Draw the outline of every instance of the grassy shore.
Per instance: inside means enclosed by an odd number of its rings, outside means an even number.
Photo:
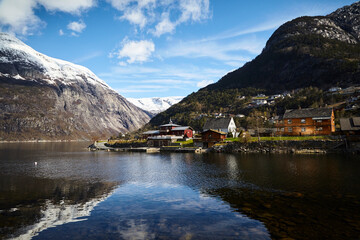
[[[333,140],[329,137],[331,136],[277,136],[275,137],[260,137],[260,141],[287,141],[285,140],[293,141],[297,141],[316,140]],[[234,142],[240,141],[239,140],[239,138],[226,138],[225,141]],[[259,140],[258,137],[251,137],[250,141],[253,142],[255,142]]]

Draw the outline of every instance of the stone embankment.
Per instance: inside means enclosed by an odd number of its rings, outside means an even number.
[[[235,142],[227,144],[228,145],[214,146],[211,150],[211,152],[238,153],[333,153],[346,152],[346,143],[343,141],[330,141],[322,140],[324,141],[314,140],[309,140],[305,141],[265,141],[245,143]]]

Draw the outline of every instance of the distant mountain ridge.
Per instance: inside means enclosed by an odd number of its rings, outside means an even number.
[[[175,96],[171,97],[163,97],[143,98],[127,98],[127,100],[134,104],[136,106],[150,113],[155,116],[157,114],[163,111],[164,111],[173,105],[181,101],[184,97],[180,96]]]
[[[267,42],[265,47],[260,55],[240,68],[227,74],[217,82],[209,85],[186,97],[182,102],[171,107],[164,112],[159,114],[149,122],[154,125],[164,123],[170,117],[178,116],[179,124],[186,124],[190,120],[186,117],[191,112],[207,112],[206,106],[212,101],[211,97],[215,95],[221,96],[223,91],[239,90],[242,94],[246,94],[246,89],[256,89],[269,94],[275,94],[300,88],[311,87],[317,87],[321,89],[328,89],[334,86],[346,87],[360,84],[360,1],[351,5],[341,8],[326,16],[308,17],[299,17],[280,26],[272,35]],[[225,100],[230,103],[231,100],[221,98],[221,101]]]
[[[38,139],[51,140],[90,139],[96,137],[128,132],[141,127],[150,119],[148,115],[112,89],[87,68],[65,61],[49,57],[36,51],[18,39],[8,34],[0,33],[0,140],[34,140]]]

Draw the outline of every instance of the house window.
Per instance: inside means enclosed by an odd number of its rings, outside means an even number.
[[[304,128],[303,126],[301,129],[301,132],[305,132],[306,130],[305,126]]]
[[[288,119],[288,124],[292,124],[292,119]]]
[[[321,127],[315,129],[318,131],[323,131],[323,128]]]
[[[306,119],[301,119],[301,123],[306,123]]]
[[[289,127],[288,130],[288,132],[292,132],[292,127]]]
[[[283,128],[281,128],[281,132],[284,132],[286,130]]]
[[[321,120],[317,120],[318,123],[321,123],[323,121]]]

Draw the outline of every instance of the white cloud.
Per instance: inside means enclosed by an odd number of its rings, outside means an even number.
[[[266,41],[258,40],[255,38],[248,38],[240,40],[236,39],[233,41],[224,43],[224,42],[213,41],[203,42],[198,41],[180,42],[170,42],[167,48],[159,52],[160,55],[165,58],[179,57],[194,58],[211,58],[223,62],[246,62],[252,59],[254,54],[259,54],[264,46]]]
[[[128,11],[125,12],[123,16],[122,16],[119,18],[123,20],[127,20],[131,23],[137,25],[141,28],[145,27],[146,23],[147,25],[147,19],[145,15],[144,17],[143,11],[142,13],[141,9],[135,8],[137,9],[132,9]]]
[[[189,21],[194,22],[198,22],[210,17],[209,0],[107,0],[111,5],[122,13],[120,20],[126,20],[142,29],[146,26],[151,26],[152,30],[147,31],[158,37],[166,33],[173,33],[178,25]],[[171,21],[171,16],[174,20]]]
[[[70,23],[67,26],[68,29],[78,33],[80,33],[86,28],[86,24],[82,21],[77,22],[75,21]]]
[[[100,51],[94,51],[96,52],[92,52],[86,55],[73,60],[72,61],[72,62],[80,64],[79,63],[85,62],[92,59],[96,58],[102,55],[104,53]]]
[[[209,17],[209,0],[181,0],[180,3],[180,9],[182,13],[180,18],[177,22],[186,22],[190,20],[194,22],[203,20]]]
[[[36,32],[47,24],[34,14],[34,10],[41,5],[45,7],[46,10],[51,11],[58,11],[65,12],[73,14],[79,14],[83,11],[91,7],[95,6],[95,0],[61,0],[63,1],[55,0],[2,0],[0,3],[0,30],[13,33],[20,35],[30,35]]]
[[[0,26],[2,29],[2,31],[6,31],[14,33],[23,35],[27,35],[31,34],[35,31],[42,26],[44,26],[44,22],[41,21],[34,13],[33,8],[35,8],[37,4],[36,4],[35,0],[4,0],[0,2]]]
[[[201,81],[197,83],[197,87],[201,88],[205,87],[210,84],[214,83],[214,81],[212,80],[205,80]]]
[[[122,48],[116,52],[115,52],[110,55],[115,55],[119,59],[127,59],[126,62],[130,64],[133,63],[139,62],[140,63],[148,61],[152,54],[155,50],[155,46],[153,42],[151,40],[131,41],[130,41],[126,38],[125,38],[122,44]],[[123,63],[122,61],[122,65],[124,65]]]
[[[38,3],[42,5],[49,11],[59,11],[76,14],[79,14],[81,11],[86,10],[96,5],[95,0],[37,0]]]
[[[64,33],[62,29],[59,30],[59,35],[62,36],[64,35]]]
[[[107,0],[113,7],[122,12],[123,12],[123,15],[119,18],[122,20],[126,20],[130,22],[130,23],[138,26],[143,29],[148,22],[150,17],[153,16],[153,11],[155,8],[156,4],[156,0]]]
[[[158,37],[162,35],[162,34],[169,33],[173,33],[175,29],[176,25],[176,24],[170,21],[169,17],[169,13],[164,13],[162,17],[161,23],[160,21],[155,27],[155,30],[153,31],[151,31],[154,35]]]

